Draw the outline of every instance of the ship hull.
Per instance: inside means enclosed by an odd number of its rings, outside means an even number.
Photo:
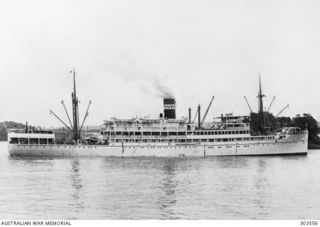
[[[109,157],[181,157],[199,157],[222,156],[239,156],[250,155],[254,156],[259,155],[288,155],[307,154],[307,140],[306,135],[301,135],[300,138],[290,138],[283,141],[245,143],[225,144],[167,144],[122,144],[100,145],[33,145],[9,144],[9,154],[13,156],[34,156],[57,157]]]

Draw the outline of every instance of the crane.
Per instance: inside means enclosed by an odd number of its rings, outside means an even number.
[[[204,115],[201,121],[201,125],[203,125],[204,122],[209,111],[212,104],[212,102],[214,98],[214,96],[212,96],[212,98],[210,102]]]
[[[249,103],[245,95],[244,98],[250,110],[250,114],[251,113],[253,112]]]
[[[276,116],[277,117],[286,109],[290,106],[289,105],[288,103]]]
[[[267,112],[269,112],[270,109],[273,103],[276,98],[275,96],[274,96],[268,108]]]
[[[194,119],[192,123],[194,123],[197,117],[199,109],[198,108],[194,117]]]

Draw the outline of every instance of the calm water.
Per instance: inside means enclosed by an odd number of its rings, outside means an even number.
[[[0,219],[152,219],[320,219],[320,151],[312,151],[306,156],[246,157],[220,157],[201,159],[124,158],[16,158],[7,156],[7,143],[0,143]]]

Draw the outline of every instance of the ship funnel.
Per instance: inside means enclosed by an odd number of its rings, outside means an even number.
[[[167,119],[176,119],[176,103],[174,98],[165,98],[163,99],[164,107],[164,118]]]

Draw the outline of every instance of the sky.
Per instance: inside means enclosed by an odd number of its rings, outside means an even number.
[[[10,120],[48,127],[62,125],[49,112],[50,108],[65,121],[68,121],[60,102],[64,99],[70,114],[71,106],[72,76],[68,72],[75,67],[81,120],[89,101],[92,101],[87,121],[88,125],[98,125],[110,117],[127,118],[139,116],[158,117],[163,110],[162,95],[170,93],[176,98],[178,117],[187,116],[189,106],[194,114],[198,103],[205,110],[212,96],[215,98],[207,118],[209,120],[223,113],[249,114],[249,109],[243,97],[246,96],[253,110],[257,110],[257,99],[259,72],[261,76],[263,92],[266,96],[264,103],[267,108],[274,95],[276,99],[270,110],[275,115],[287,104],[291,106],[283,112],[282,116],[294,116],[301,113],[311,113],[316,119],[320,119],[320,1],[300,0],[123,0],[1,0],[0,8],[0,121]]]

